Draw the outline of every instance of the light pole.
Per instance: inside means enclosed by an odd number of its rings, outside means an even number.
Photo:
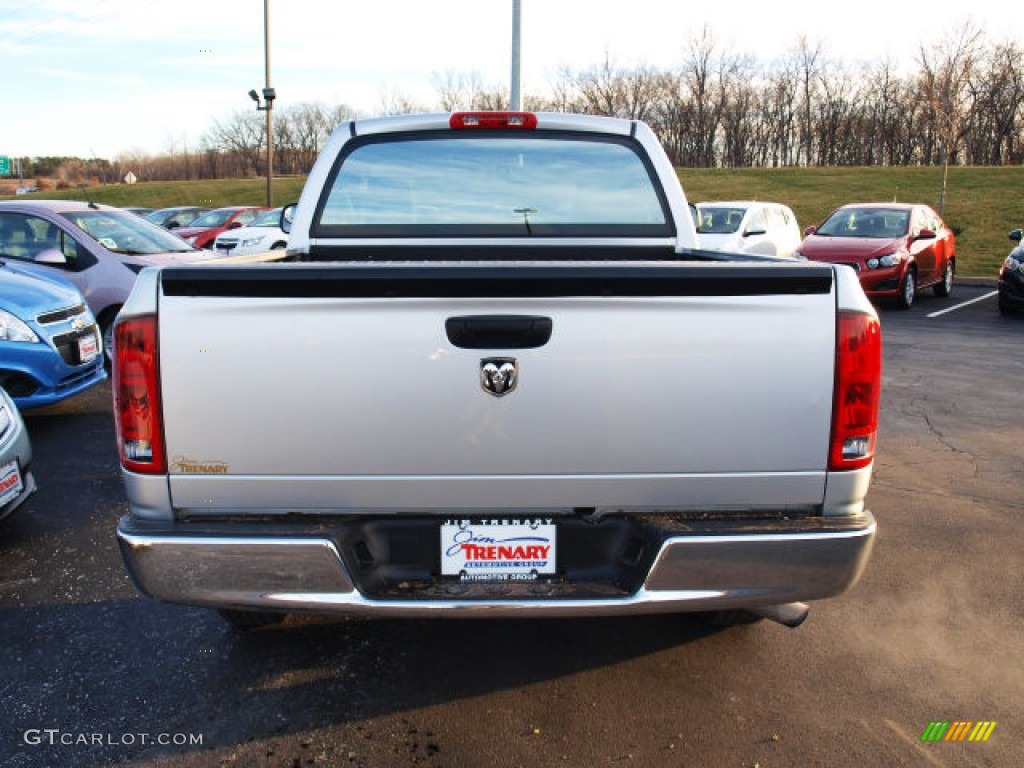
[[[510,104],[510,110],[517,111],[521,109],[521,95],[520,91],[521,63],[521,0],[513,0],[513,7],[511,71]]]
[[[263,102],[261,106],[259,95],[255,89],[249,91],[249,95],[256,103],[257,110],[266,112],[267,162],[267,177],[266,188],[267,208],[273,208],[273,200],[272,184],[273,172],[273,127],[272,116],[273,102],[276,97],[275,89],[271,86],[269,0],[264,0],[265,61],[265,86],[262,90]]]

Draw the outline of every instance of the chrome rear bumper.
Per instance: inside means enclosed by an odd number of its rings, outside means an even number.
[[[613,615],[699,611],[750,607],[819,599],[841,594],[857,582],[868,560],[877,526],[867,511],[837,530],[777,533],[764,532],[718,535],[680,535],[665,539],[641,588],[626,597],[580,599],[546,596],[538,583],[536,595],[511,599],[466,599],[458,582],[449,586],[450,599],[373,599],[359,592],[333,540],[322,536],[225,535],[187,534],[184,526],[140,524],[126,516],[118,525],[118,536],[125,562],[139,589],[149,596],[171,602],[219,607],[389,617],[471,617]]]

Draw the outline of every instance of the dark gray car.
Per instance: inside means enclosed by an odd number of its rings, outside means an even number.
[[[151,222],[170,230],[187,226],[200,216],[212,210],[210,207],[194,206],[178,206],[154,210],[145,214],[144,218]]]

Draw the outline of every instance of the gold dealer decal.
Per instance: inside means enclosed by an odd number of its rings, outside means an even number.
[[[221,461],[205,461],[195,460],[181,456],[176,456],[173,460],[171,467],[174,472],[185,474],[227,474],[229,469],[228,463]]]

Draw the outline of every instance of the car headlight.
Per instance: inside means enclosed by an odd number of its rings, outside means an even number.
[[[262,236],[247,239],[243,239],[240,244],[241,247],[250,247],[255,246],[262,242],[265,238]]]
[[[26,323],[14,315],[1,309],[0,311],[0,340],[20,342],[38,342],[39,338]]]
[[[895,253],[887,254],[877,258],[868,259],[866,263],[869,269],[886,268],[895,266],[901,263],[905,258],[902,253],[896,252]]]
[[[1007,271],[1017,271],[1024,274],[1024,261],[1020,261],[1013,256],[1008,256],[1005,262],[1004,266]]]

